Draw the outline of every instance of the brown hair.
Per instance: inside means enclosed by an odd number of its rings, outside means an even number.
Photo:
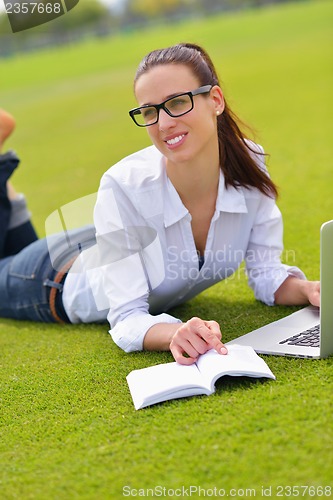
[[[225,102],[225,107],[223,113],[217,117],[217,124],[220,160],[220,165],[225,178],[225,185],[236,187],[242,186],[247,188],[254,187],[267,196],[277,197],[277,187],[262,168],[256,163],[254,155],[265,155],[253,147],[250,140],[248,141],[240,127],[240,121]],[[182,43],[164,49],[154,50],[144,57],[137,70],[134,81],[134,86],[140,76],[156,66],[170,64],[182,64],[187,65],[198,79],[200,86],[207,85],[219,85],[219,80],[213,62],[205,50],[198,45],[186,43]]]

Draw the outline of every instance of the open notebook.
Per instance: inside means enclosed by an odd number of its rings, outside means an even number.
[[[263,377],[275,379],[275,377],[263,359],[259,357],[251,347],[232,345],[228,350],[227,356],[219,354],[213,349],[200,356],[197,362],[191,365],[182,365],[175,362],[161,364],[133,371],[128,374],[127,380],[136,410],[167,400],[197,395],[210,395],[215,392],[215,383],[217,379],[225,375],[232,376]]]

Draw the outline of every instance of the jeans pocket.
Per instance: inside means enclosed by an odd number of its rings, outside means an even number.
[[[8,275],[12,277],[20,278],[26,280],[32,280],[37,278],[42,273],[48,258],[48,249],[46,240],[38,240],[25,248],[15,255],[9,264]],[[52,269],[51,263],[49,266]]]

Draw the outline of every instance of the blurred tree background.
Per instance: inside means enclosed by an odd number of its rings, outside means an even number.
[[[158,23],[174,23],[185,18],[209,16],[218,12],[254,8],[276,3],[285,3],[289,0],[138,0],[118,0],[108,6],[98,0],[80,0],[77,6],[65,15],[60,16],[52,21],[30,29],[13,34],[6,12],[0,14],[0,57],[9,57],[15,53],[36,50],[48,47],[72,43],[91,37],[104,37],[123,31],[130,31]],[[51,0],[41,0],[46,4]]]

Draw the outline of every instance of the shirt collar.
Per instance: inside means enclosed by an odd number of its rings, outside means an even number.
[[[216,205],[216,211],[224,212],[237,213],[246,213],[248,212],[245,198],[242,186],[237,189],[232,186],[225,187],[225,179],[221,170],[220,175],[218,193]]]
[[[216,210],[215,215],[219,212],[240,213],[247,213],[248,211],[243,190],[241,187],[237,189],[231,186],[225,187],[225,180],[222,171],[220,171],[218,194],[216,204]],[[164,221],[165,227],[168,227],[190,214],[182,202],[175,188],[168,177],[165,170],[165,194],[167,201],[165,205],[164,216]]]
[[[164,173],[165,177],[164,187],[165,185],[165,192],[164,194],[166,202],[164,206],[164,224],[166,228],[176,223],[183,218],[189,215],[189,212],[185,206],[182,202],[181,199],[174,186],[167,175],[165,169]]]

